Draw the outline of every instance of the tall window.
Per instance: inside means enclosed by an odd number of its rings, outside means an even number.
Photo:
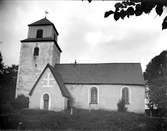
[[[122,90],[122,100],[126,103],[124,104],[129,104],[129,89],[126,87],[125,86]]]
[[[43,97],[43,108],[44,110],[48,110],[49,108],[49,95],[48,94],[44,94]]]
[[[40,48],[36,47],[34,49],[34,56],[38,56],[39,54],[39,49]]]
[[[91,90],[91,98],[90,103],[93,104],[97,104],[97,88],[96,87],[92,87]]]
[[[67,109],[69,110],[71,107],[70,100],[68,98],[67,103]]]
[[[43,31],[44,30],[40,29],[38,30],[37,31],[36,38],[42,38],[43,36]]]

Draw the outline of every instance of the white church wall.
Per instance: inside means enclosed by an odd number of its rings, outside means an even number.
[[[128,106],[127,104],[128,110],[129,111],[131,112],[144,113],[144,98],[145,90],[144,86],[137,86],[111,85],[92,85],[74,84],[66,84],[67,89],[68,89],[72,96],[74,101],[73,106],[77,108],[90,109],[96,109],[113,110],[117,110],[117,104],[118,102],[121,98],[121,91],[123,87],[129,87],[130,91],[130,103]],[[90,104],[90,90],[92,87],[96,87],[98,90],[98,104]]]
[[[32,95],[30,98],[29,108],[34,109],[43,109],[43,96],[45,93],[49,94],[49,101],[50,105],[49,106],[49,110],[60,111],[65,109],[66,105],[66,98],[63,96],[62,95],[61,91],[51,72],[50,73],[50,69],[48,67],[36,86]],[[50,80],[49,83],[50,81],[49,85],[45,79],[47,79],[48,75],[50,75]]]
[[[30,90],[40,74],[47,64],[49,63],[52,65],[56,64],[54,63],[59,63],[60,56],[58,52],[59,51],[56,51],[54,42],[39,42],[41,43],[35,42],[23,42],[21,46],[19,71],[18,73],[17,84],[16,96],[20,94],[23,94],[27,96]],[[37,45],[39,48],[39,56],[35,57],[33,56],[34,50],[34,49]],[[54,59],[52,58],[53,56],[54,58]]]
[[[131,89],[131,100],[130,105],[127,106],[129,110],[130,111],[134,112],[143,113],[145,112],[145,87],[136,86],[132,86]]]
[[[59,65],[60,61],[60,55],[61,55],[59,50],[58,49],[55,44],[53,44],[52,53],[53,51],[52,59],[52,63],[50,64],[55,65],[57,62]]]

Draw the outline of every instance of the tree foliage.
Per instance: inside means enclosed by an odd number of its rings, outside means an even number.
[[[19,95],[15,100],[13,104],[13,105],[15,109],[19,109],[28,108],[29,102],[29,98],[23,95]]]
[[[120,19],[124,19],[125,17],[130,18],[132,16],[139,16],[145,13],[145,14],[149,14],[154,8],[156,10],[154,11],[158,14],[157,15],[161,16],[164,10],[167,6],[167,1],[165,0],[122,0],[122,2],[117,2],[115,5],[115,11],[110,10],[105,12],[104,16],[105,18],[111,15],[113,15],[113,16],[116,21]],[[162,29],[167,29],[167,16],[166,16],[163,21],[162,24]],[[88,0],[88,2],[92,2],[94,0]]]
[[[151,60],[147,66],[147,67],[144,73],[144,77],[147,82],[148,90],[147,89],[147,94],[149,102],[148,104],[149,108],[153,109],[155,107],[159,109],[165,109],[167,104],[167,51],[164,51],[159,54],[161,55],[156,56]]]
[[[5,66],[3,62],[2,54],[0,52],[0,112],[5,111],[7,111],[7,109],[12,109],[11,104],[12,104],[15,98],[15,91],[16,85],[16,81],[18,66],[14,65],[10,66]],[[11,108],[9,108],[10,106]]]
[[[29,104],[29,98],[23,95],[19,95],[15,100],[16,81],[17,77],[18,66],[17,65],[5,66],[5,64],[3,62],[3,58],[1,52],[0,53],[0,113],[7,113],[11,112],[16,109],[20,109],[27,108]]]
[[[0,75],[1,77],[4,71],[4,65],[2,61],[3,61],[2,55],[0,51]]]

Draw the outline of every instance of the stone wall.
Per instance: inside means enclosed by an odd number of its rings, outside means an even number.
[[[50,65],[55,65],[55,63],[59,63],[60,61],[60,53],[55,44],[53,43],[55,42],[23,42],[21,46],[19,70],[18,72],[17,83],[16,96],[19,94],[23,94],[28,95],[29,92],[37,79],[41,73],[48,63],[52,64]],[[34,49],[36,46],[39,47],[39,56],[35,57],[34,58],[33,52],[34,54]]]
[[[65,109],[66,107],[66,103],[67,105],[66,101],[67,101],[65,97],[62,94],[58,84],[57,83],[52,74],[50,71],[50,69],[48,68],[43,75],[37,84],[33,92],[31,97],[30,98],[29,108],[34,109],[43,109],[43,96],[45,93],[49,94],[49,110],[60,111]],[[49,74],[50,78],[50,83],[49,85],[51,86],[47,86],[47,81],[45,80]]]
[[[143,113],[144,113],[145,103],[144,104],[145,94],[145,87],[143,86],[139,86],[115,85],[89,85],[77,84],[79,85],[66,84],[66,86],[72,96],[74,101],[73,106],[79,108],[88,109],[96,109],[113,110],[117,110],[117,104],[120,99],[121,99],[122,93],[121,94],[123,86],[124,87],[128,87],[130,92],[129,91],[130,97],[130,103],[131,104],[127,105],[128,111],[132,112]],[[91,87],[96,87],[98,90],[98,104],[90,104],[90,91]]]

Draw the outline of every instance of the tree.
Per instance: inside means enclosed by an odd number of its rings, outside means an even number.
[[[0,51],[0,76],[3,74],[4,70],[4,65],[2,61],[3,61],[2,55]]]
[[[19,109],[28,108],[29,102],[29,98],[23,95],[19,95],[15,100],[13,104],[15,109]]]
[[[163,12],[165,7],[167,7],[167,1],[165,0],[122,0],[122,2],[117,2],[115,5],[115,11],[110,10],[105,12],[104,17],[107,17],[111,15],[111,13],[116,21],[120,19],[120,18],[123,19],[127,16],[127,18],[128,18],[134,15],[137,16],[139,16],[143,14],[143,13],[148,14],[154,9],[155,9],[155,10],[157,14],[157,15],[161,16]],[[162,24],[162,29],[167,29],[167,16],[166,16],[163,21]],[[87,1],[91,2],[94,0],[89,0]]]
[[[147,67],[144,73],[144,77],[147,83],[148,88],[147,92],[148,102],[149,100],[148,107],[151,109],[155,108],[155,107],[160,110],[161,109],[166,109],[167,105],[167,51],[164,51],[159,54],[161,55],[156,56],[151,60],[147,66]]]
[[[14,65],[10,66],[5,66],[3,62],[3,59],[1,53],[0,54],[0,112],[7,111],[7,109],[10,110],[10,107],[12,109],[11,105],[13,102],[15,98],[15,94],[16,82],[16,78],[17,74],[18,66]]]

